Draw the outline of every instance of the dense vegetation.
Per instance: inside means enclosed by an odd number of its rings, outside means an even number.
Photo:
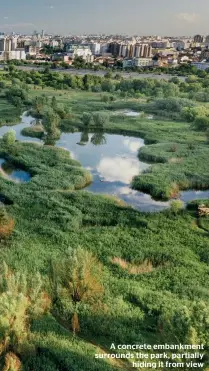
[[[198,210],[199,202],[191,202],[185,210],[177,200],[173,202],[170,209],[159,213],[147,214],[136,211],[113,197],[100,196],[81,190],[91,179],[90,174],[64,150],[53,147],[15,141],[14,133],[10,132],[0,140],[0,157],[31,174],[31,181],[19,184],[0,176],[0,198],[3,203],[0,215],[0,243],[2,263],[0,267],[0,360],[2,370],[44,371],[93,370],[107,371],[132,368],[128,359],[95,359],[95,353],[109,354],[111,344],[170,343],[205,344],[205,370],[208,362],[209,274],[209,227],[208,216],[200,216]],[[154,81],[146,92],[140,83],[137,92],[126,89],[130,96],[122,99],[120,92],[108,92],[98,93],[89,91],[61,89],[57,83],[57,91],[52,85],[53,79],[40,88],[33,79],[34,73],[23,74],[12,71],[3,78],[2,100],[8,100],[15,110],[29,108],[38,122],[29,128],[28,136],[36,131],[46,141],[55,140],[61,130],[81,130],[83,137],[90,132],[93,127],[98,129],[97,140],[102,140],[103,132],[131,133],[145,138],[148,144],[139,151],[139,157],[154,163],[149,173],[145,173],[134,179],[135,187],[161,198],[170,198],[181,188],[195,187],[200,190],[209,187],[207,125],[197,125],[196,117],[207,117],[207,103],[202,102],[201,116],[197,100],[187,95],[179,97],[179,84],[162,82],[162,89],[168,92],[177,86],[176,97],[153,99]],[[123,117],[122,109],[133,109],[145,112],[141,117]],[[13,78],[20,80],[14,82],[13,89],[8,89]],[[146,115],[150,112],[155,113],[152,121]],[[39,77],[41,81],[48,76],[47,72]],[[177,114],[172,121],[168,113]],[[200,202],[208,207],[208,199]],[[81,82],[83,78],[75,78]]]

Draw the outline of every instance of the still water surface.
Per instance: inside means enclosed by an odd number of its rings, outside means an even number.
[[[169,207],[169,202],[154,201],[149,195],[131,189],[130,184],[133,177],[141,173],[150,166],[137,158],[137,154],[140,147],[144,146],[144,141],[143,139],[120,135],[99,133],[89,133],[62,133],[60,139],[56,142],[56,146],[64,148],[70,151],[73,158],[81,162],[82,165],[91,172],[93,176],[93,183],[85,189],[92,192],[99,193],[104,193],[114,195],[120,198],[132,206],[145,212],[159,211]],[[17,139],[23,141],[30,141],[42,143],[40,139],[25,137],[21,135],[21,130],[31,125],[32,117],[22,116],[22,123],[12,127],[16,132]],[[181,192],[180,199],[185,202],[196,199],[209,198],[209,191],[191,191]],[[12,128],[5,126],[0,128],[0,137]]]
[[[6,178],[15,182],[19,182],[23,183],[27,182],[31,179],[31,175],[27,172],[23,170],[17,168],[13,165],[5,161],[5,159],[0,158],[0,171],[3,177],[4,176]]]

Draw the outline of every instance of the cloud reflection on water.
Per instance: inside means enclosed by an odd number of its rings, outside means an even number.
[[[129,184],[134,176],[140,173],[140,164],[138,160],[133,158],[126,158],[116,157],[112,158],[108,157],[103,157],[97,166],[97,170],[100,175],[105,181],[112,182],[118,181],[127,184]]]

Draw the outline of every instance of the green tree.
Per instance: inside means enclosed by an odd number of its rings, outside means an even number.
[[[209,128],[209,117],[207,116],[197,116],[194,121],[193,126],[194,128],[198,130],[205,131]]]
[[[3,141],[6,145],[10,146],[14,145],[14,144],[16,140],[16,132],[13,130],[9,130],[8,132],[3,135]]]
[[[209,127],[206,131],[207,142],[209,143]]]
[[[72,321],[72,329],[75,334],[80,328],[78,316],[79,312],[79,305],[85,303],[91,305],[98,303],[99,299],[101,299],[104,290],[101,277],[102,275],[102,266],[90,252],[79,247],[76,249],[69,249],[67,256],[60,261],[52,262],[51,278],[52,296],[56,304],[59,300],[59,296],[65,296],[72,301],[73,307],[73,311],[71,319]]]
[[[50,138],[59,138],[60,134],[60,129],[59,131],[58,125],[60,121],[60,119],[56,112],[52,109],[53,108],[48,107],[44,110],[43,115],[42,123],[47,134]]]
[[[58,104],[57,105],[57,100],[55,96],[52,97],[51,105],[54,111],[56,111]]]
[[[177,215],[180,211],[184,209],[184,205],[183,201],[179,200],[173,200],[170,205],[170,209],[173,214]]]
[[[50,308],[50,300],[47,294],[43,290],[43,285],[41,276],[37,273],[30,281],[27,276],[18,272],[12,272],[5,263],[1,266],[0,285],[0,354],[1,360],[5,365],[5,371],[6,369],[6,364],[11,367],[13,362],[17,363],[17,359],[22,355],[31,355],[35,348],[31,341],[30,327],[32,320],[44,314]],[[17,368],[13,370],[19,370]]]
[[[82,117],[82,121],[84,125],[84,126],[88,127],[89,126],[94,125],[94,122],[92,114],[87,112],[84,112]]]
[[[15,86],[9,89],[5,92],[5,95],[9,102],[15,105],[16,105],[18,101],[18,104],[24,104],[27,99],[27,92],[23,89],[18,86],[19,87]]]
[[[96,112],[92,114],[95,126],[99,128],[102,128],[109,123],[109,115],[104,112]]]
[[[112,74],[109,70],[104,76],[104,78],[109,79],[113,78],[112,77]]]

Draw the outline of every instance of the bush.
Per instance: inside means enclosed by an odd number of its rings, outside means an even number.
[[[197,116],[194,122],[194,128],[197,130],[206,131],[209,127],[209,117],[205,116]]]
[[[9,237],[12,233],[14,229],[14,220],[10,218],[7,214],[6,210],[5,209],[1,207],[0,210],[0,239],[4,239]]]
[[[207,108],[203,106],[200,106],[196,107],[185,107],[182,111],[182,118],[189,122],[193,122],[198,116],[205,116],[209,115],[209,112]]]
[[[98,113],[93,113],[93,118],[95,126],[100,127],[104,127],[109,121],[109,115],[105,113],[100,112]]]
[[[10,146],[14,144],[16,140],[16,132],[13,130],[9,130],[8,132],[3,135],[3,140],[5,144]]]
[[[175,215],[179,213],[179,211],[183,210],[184,209],[184,205],[183,201],[179,200],[175,200],[171,202],[170,207],[171,210]]]

